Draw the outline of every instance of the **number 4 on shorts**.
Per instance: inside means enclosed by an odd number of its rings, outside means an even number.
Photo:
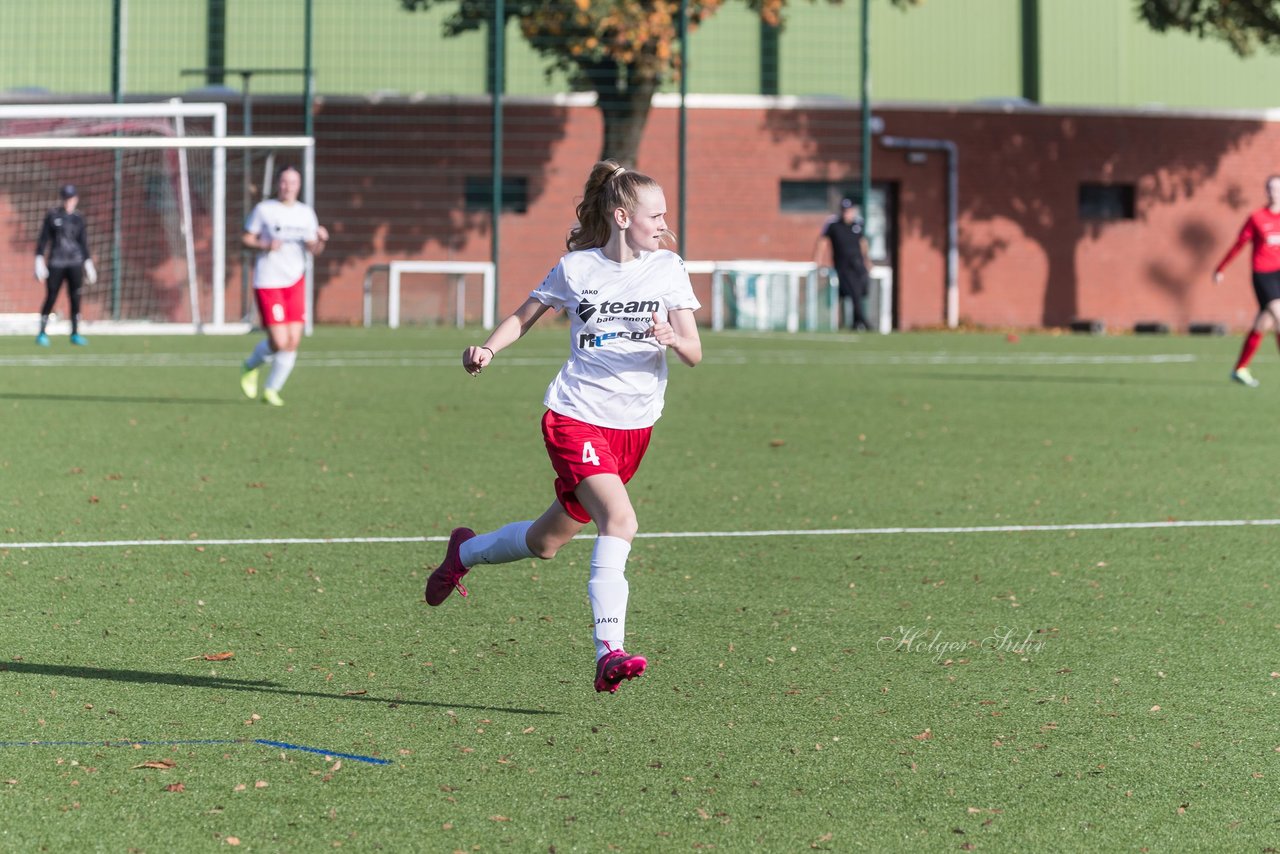
[[[599,459],[590,441],[583,443],[582,454],[582,462],[591,464],[596,466],[600,465]]]

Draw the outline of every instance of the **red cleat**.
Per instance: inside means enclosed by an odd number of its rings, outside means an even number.
[[[642,656],[629,654],[620,649],[609,652],[598,661],[597,672],[594,685],[597,692],[616,693],[621,682],[641,675],[647,667],[647,660]]]
[[[453,530],[450,535],[444,560],[432,573],[428,578],[425,589],[425,599],[430,606],[437,606],[443,603],[456,588],[462,597],[466,597],[468,592],[461,582],[462,577],[470,570],[460,562],[459,553],[461,544],[477,535],[469,528],[460,527]]]

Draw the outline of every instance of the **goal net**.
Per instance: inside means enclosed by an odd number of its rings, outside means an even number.
[[[32,274],[36,241],[45,214],[61,204],[57,191],[64,184],[75,184],[98,279],[81,287],[81,318],[96,331],[147,329],[157,331],[227,331],[228,223],[234,240],[245,212],[227,209],[228,148],[252,150],[258,163],[280,160],[303,166],[305,199],[312,198],[313,142],[305,137],[226,137],[225,104],[168,102],[158,104],[0,106],[0,235],[9,250],[0,255],[0,330],[19,333],[32,331],[45,290]],[[53,310],[61,319],[68,307],[62,294]]]

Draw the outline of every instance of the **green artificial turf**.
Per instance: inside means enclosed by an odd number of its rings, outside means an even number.
[[[586,583],[591,541],[574,541],[555,560],[479,568],[466,579],[472,596],[428,609],[421,590],[455,524],[486,530],[542,512],[553,493],[538,426],[543,389],[566,353],[563,326],[536,330],[473,380],[456,363],[478,331],[321,329],[306,342],[280,411],[239,397],[238,366],[254,338],[95,338],[82,350],[1,338],[0,526],[0,850],[489,851],[1275,850],[1280,847],[1280,645],[1274,525],[1173,526],[1167,523],[1280,519],[1273,464],[1280,381],[1274,353],[1259,355],[1257,391],[1228,383],[1234,339],[909,334],[883,337],[704,334],[705,364],[672,367],[666,412],[631,491],[643,531],[631,554],[628,647],[649,657],[650,670],[612,696],[595,694]],[[1161,522],[1162,527],[1072,527]]]

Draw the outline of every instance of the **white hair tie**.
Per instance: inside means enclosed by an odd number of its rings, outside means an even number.
[[[619,166],[612,172],[610,178],[616,177],[621,174],[625,172],[625,167]]]

